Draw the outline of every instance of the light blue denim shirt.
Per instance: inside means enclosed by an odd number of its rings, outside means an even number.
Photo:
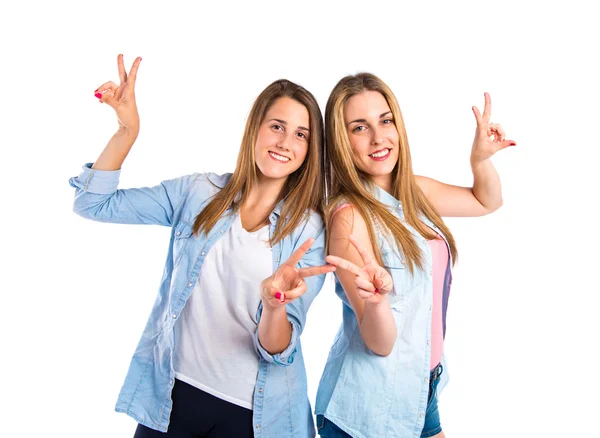
[[[428,400],[431,347],[431,322],[433,301],[432,278],[432,258],[430,248],[425,239],[404,221],[405,226],[411,231],[425,258],[423,270],[415,266],[415,273],[411,275],[397,249],[394,239],[385,237],[385,233],[377,232],[384,266],[393,278],[394,288],[389,295],[390,303],[397,329],[397,338],[391,354],[385,357],[376,355],[367,348],[361,336],[356,316],[340,283],[336,281],[336,294],[343,300],[343,321],[332,346],[318,389],[316,405],[316,415],[323,415],[352,436],[359,438],[386,437],[419,438],[423,427]],[[375,187],[374,192],[380,201],[388,206],[400,220],[404,219],[401,203],[382,189]],[[451,281],[451,263],[449,263],[444,282],[444,322]],[[438,388],[439,392],[446,385],[448,377],[444,359],[442,359],[444,370]],[[427,218],[421,217],[422,221],[441,234],[439,230]]]
[[[207,235],[193,236],[192,226],[198,213],[225,184],[232,175],[195,174],[169,180],[150,188],[117,189],[120,171],[103,171],[91,169],[91,164],[86,164],[78,177],[70,178],[69,183],[76,188],[74,211],[83,217],[102,222],[136,224],[156,224],[172,227],[169,250],[157,298],[132,360],[116,405],[116,411],[125,413],[146,426],[166,433],[172,408],[171,393],[175,379],[173,366],[174,326],[197,282],[205,256],[213,245],[231,226],[234,216],[225,213]],[[269,355],[258,342],[258,329],[253,337],[259,360],[259,366],[253,401],[253,424],[255,437],[268,438],[295,437],[315,437],[314,423],[307,393],[307,379],[299,337],[302,332],[309,306],[323,285],[325,275],[306,277],[307,290],[304,295],[286,306],[288,318],[292,326],[292,337],[289,345],[281,354]],[[273,247],[273,271],[310,237],[317,239],[300,262],[299,267],[324,265],[324,225],[318,214],[312,212],[309,219]],[[281,212],[280,203],[270,215],[270,236],[274,233]],[[259,305],[256,316],[259,321],[262,309]]]

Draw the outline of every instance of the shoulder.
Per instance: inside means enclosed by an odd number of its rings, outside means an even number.
[[[210,172],[208,173],[196,173],[184,176],[179,178],[185,186],[184,191],[191,197],[199,196],[206,198],[212,196],[220,191],[227,183],[231,177],[231,173],[221,174],[222,175]]]
[[[332,212],[330,226],[330,232],[332,236],[339,234],[347,235],[358,230],[366,229],[366,224],[365,220],[357,208],[353,205],[345,203],[340,205]]]

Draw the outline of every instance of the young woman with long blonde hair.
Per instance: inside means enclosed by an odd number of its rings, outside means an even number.
[[[138,422],[135,438],[161,437],[314,437],[314,423],[307,395],[307,381],[299,339],[309,305],[323,285],[324,274],[336,268],[325,265],[325,244],[321,210],[323,188],[322,165],[323,132],[321,112],[314,97],[305,89],[287,80],[274,81],[258,96],[249,114],[234,174],[194,174],[172,179],[150,188],[117,189],[121,166],[137,137],[140,123],[133,91],[141,58],[137,58],[127,75],[121,54],[118,58],[120,84],[108,82],[95,91],[97,99],[115,109],[120,127],[94,163],[85,165],[80,175],[69,182],[76,189],[74,211],[84,217],[102,222],[163,225],[172,228],[167,260],[156,301],[133,358],[115,409],[128,414]]]
[[[336,274],[336,292],[343,302],[343,322],[332,347],[319,387],[316,406],[317,426],[322,437],[443,437],[437,405],[437,395],[447,378],[443,364],[443,345],[448,297],[452,280],[451,268],[457,256],[456,243],[441,216],[481,216],[495,211],[502,203],[500,179],[490,160],[493,153],[517,143],[505,139],[501,126],[489,122],[492,101],[486,93],[483,115],[473,106],[477,127],[471,154],[471,163],[474,179],[473,187],[457,187],[413,174],[407,135],[397,100],[387,85],[373,74],[362,73],[341,79],[330,94],[325,114],[328,199],[326,215],[328,234],[328,262],[339,268]]]

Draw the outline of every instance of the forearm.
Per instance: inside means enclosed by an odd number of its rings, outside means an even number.
[[[475,197],[487,211],[489,213],[494,211],[501,207],[503,202],[502,197],[502,191],[500,178],[490,158],[477,163],[471,162],[471,166],[474,178],[473,186],[472,190]]]
[[[290,343],[292,334],[292,329],[291,324],[287,317],[286,307],[282,306],[274,308],[267,305],[263,305],[263,309],[258,328],[258,336],[260,344],[269,354],[273,355],[281,353],[287,348]]]
[[[363,317],[360,323],[360,329],[361,335],[367,347],[375,353],[382,356],[386,356],[390,354],[394,346],[397,336],[397,330],[395,320],[393,316],[388,297],[386,294],[384,298],[379,304],[374,304],[367,302],[365,304]]]
[[[138,134],[137,130],[132,131],[121,127],[113,136],[108,143],[103,151],[93,165],[92,168],[100,170],[116,170],[120,169],[136,139]]]

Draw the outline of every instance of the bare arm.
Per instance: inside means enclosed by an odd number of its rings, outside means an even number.
[[[512,140],[505,140],[504,131],[500,125],[489,123],[491,111],[491,99],[485,92],[485,104],[483,116],[477,108],[472,107],[477,121],[477,127],[470,160],[473,174],[473,187],[462,187],[446,184],[433,179],[422,176],[416,176],[416,182],[427,198],[441,216],[452,217],[461,217],[482,216],[493,212],[502,206],[502,191],[500,178],[491,161],[491,156],[500,150],[517,144]]]
[[[396,341],[397,333],[396,324],[391,310],[388,293],[393,287],[391,278],[385,269],[377,266],[373,257],[373,245],[369,237],[365,222],[361,215],[352,206],[338,212],[334,218],[330,234],[330,254],[327,258],[328,262],[339,267],[336,274],[350,302],[358,320],[361,335],[366,346],[376,354],[386,356],[390,354]]]
[[[109,105],[115,110],[119,123],[119,128],[108,143],[92,167],[99,170],[116,170],[120,169],[139,133],[140,122],[134,92],[135,83],[141,58],[136,58],[128,75],[125,70],[122,55],[118,55],[118,66],[120,82],[118,86],[113,82],[107,82],[97,89],[95,93],[101,102]]]

